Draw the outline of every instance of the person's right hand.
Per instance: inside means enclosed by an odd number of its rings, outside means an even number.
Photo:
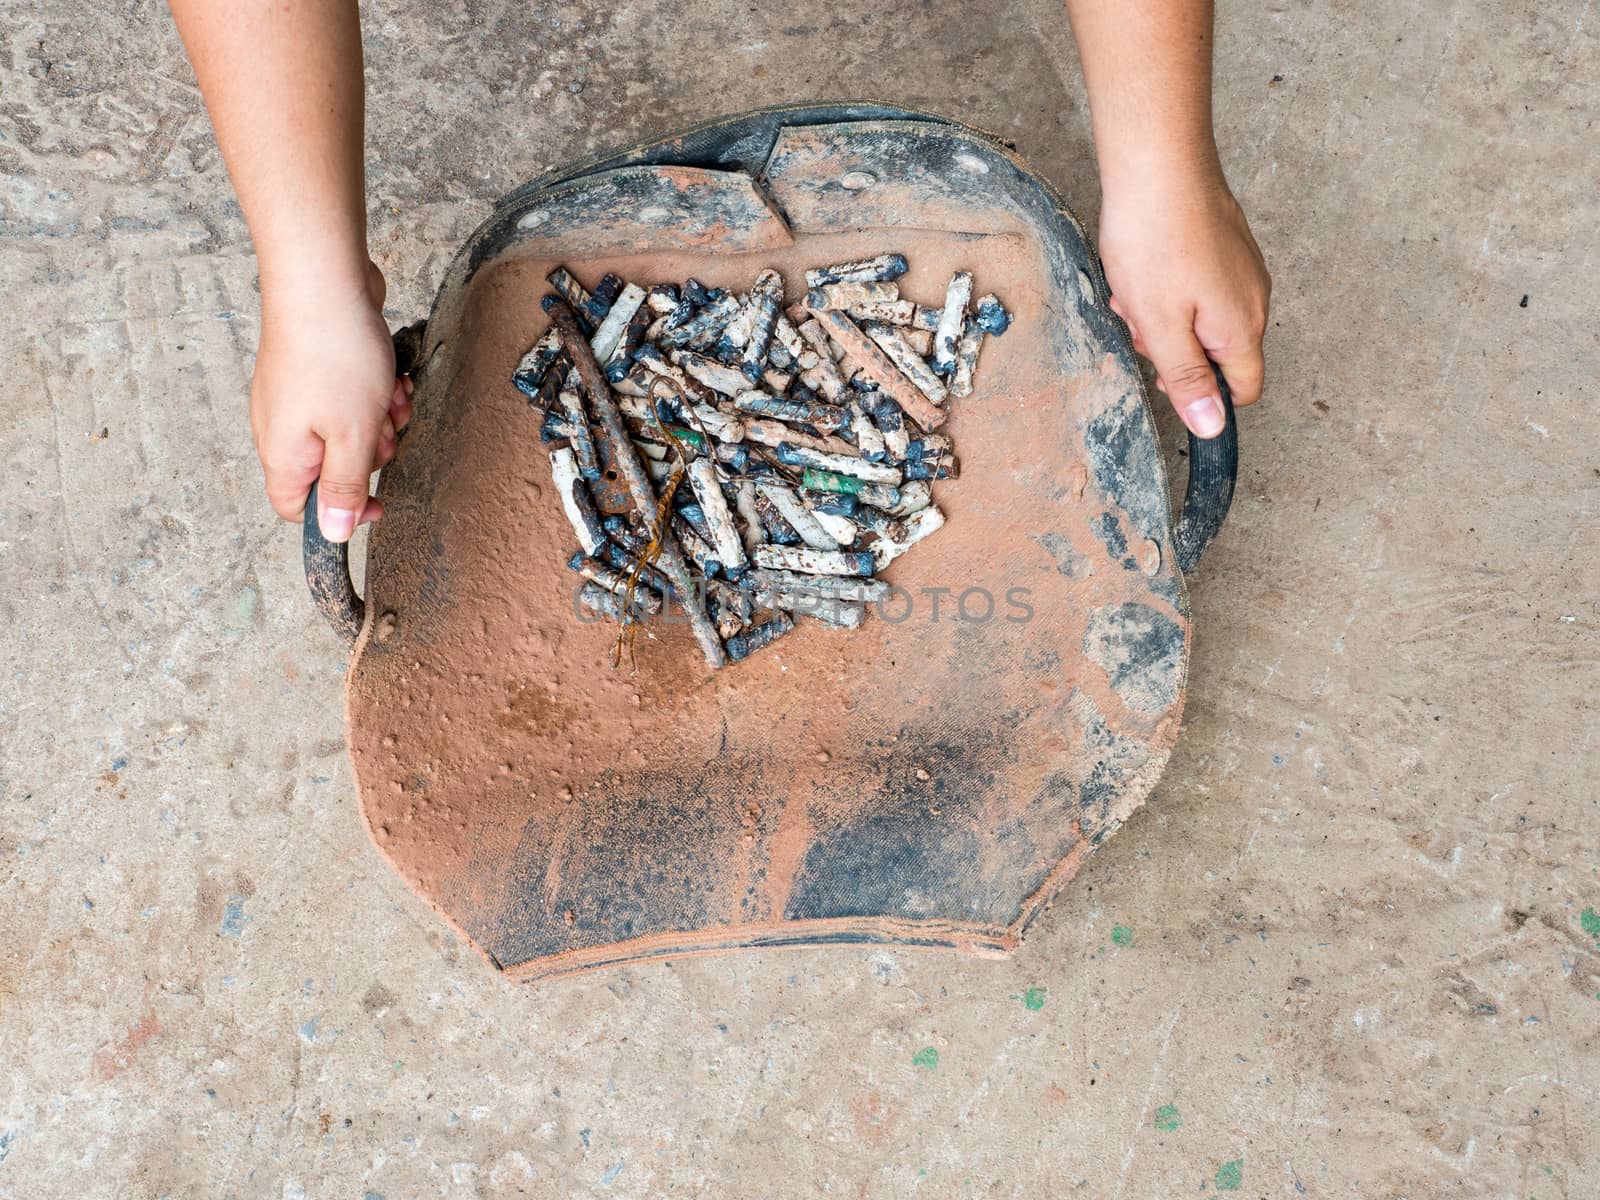
[[[369,497],[370,474],[388,463],[396,451],[397,433],[410,418],[411,381],[396,378],[392,340],[382,313],[385,281],[375,264],[369,264],[366,279],[341,288],[328,279],[302,289],[283,289],[263,298],[262,334],[252,385],[250,408],[252,431],[265,474],[268,498],[276,512],[286,520],[300,520],[311,484],[318,481],[318,519],[323,534],[334,543],[348,540],[357,525],[381,517],[381,505]]]

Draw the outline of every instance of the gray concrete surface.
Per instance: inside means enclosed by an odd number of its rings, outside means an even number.
[[[1011,962],[845,950],[655,965],[523,992],[501,985],[383,868],[357,824],[340,734],[340,656],[307,605],[294,537],[265,508],[244,417],[257,307],[249,245],[191,78],[159,3],[10,5],[0,37],[0,423],[0,1197],[995,1196],[1600,1196],[1600,978],[1596,704],[1600,407],[1595,299],[1600,19],[1589,0],[1221,5],[1218,110],[1223,154],[1277,276],[1268,402],[1246,417],[1240,497],[1196,585],[1197,648],[1185,735],[1153,802],[1098,856]],[[369,8],[372,214],[397,322],[421,313],[450,253],[496,196],[544,166],[588,148],[761,102],[862,94],[939,109],[1010,134],[1092,221],[1097,205],[1083,97],[1065,22],[1052,0],[973,5],[521,5],[454,0]]]

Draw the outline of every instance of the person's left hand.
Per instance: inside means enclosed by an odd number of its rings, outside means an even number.
[[[1100,230],[1100,249],[1114,309],[1128,325],[1136,350],[1152,361],[1158,374],[1157,387],[1167,394],[1183,423],[1200,438],[1217,436],[1226,422],[1211,363],[1220,367],[1236,405],[1251,405],[1261,397],[1264,375],[1263,343],[1272,282],[1242,210],[1218,170],[1191,181],[1140,180],[1124,192],[1106,191]]]

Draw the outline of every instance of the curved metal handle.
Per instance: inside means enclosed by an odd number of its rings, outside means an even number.
[[[318,485],[313,483],[307,496],[302,527],[302,553],[303,567],[313,603],[328,621],[347,651],[352,650],[363,625],[365,610],[364,601],[357,593],[350,577],[348,543],[334,543],[325,538],[320,528],[317,505]],[[420,320],[393,333],[397,376],[412,374],[420,356],[426,323]]]
[[[1189,475],[1182,509],[1177,522],[1174,537],[1178,567],[1186,574],[1192,571],[1220,529],[1229,511],[1235,488],[1238,458],[1238,438],[1236,418],[1230,390],[1221,371],[1213,367],[1226,417],[1224,430],[1214,438],[1202,439],[1189,432]]]
[[[329,622],[347,651],[352,650],[364,621],[364,602],[356,592],[348,570],[348,542],[333,543],[324,537],[319,525],[317,503],[318,485],[314,482],[307,497],[302,526],[302,555],[304,572],[313,603]]]

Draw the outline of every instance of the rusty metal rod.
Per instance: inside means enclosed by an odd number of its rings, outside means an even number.
[[[647,473],[627,432],[603,372],[579,327],[577,317],[567,304],[557,300],[548,306],[549,317],[562,333],[565,345],[611,448],[612,459],[622,473],[635,506],[644,520],[652,519],[658,504]],[[669,533],[661,538],[660,564],[681,598],[692,629],[708,663],[715,668],[727,662],[720,638],[702,608],[698,607],[693,598],[698,595],[678,548]]]
[[[868,376],[925,430],[931,431],[944,423],[948,415],[924,395],[871,339],[844,313],[832,310],[809,308],[824,331],[844,348],[848,356],[861,366]]]

